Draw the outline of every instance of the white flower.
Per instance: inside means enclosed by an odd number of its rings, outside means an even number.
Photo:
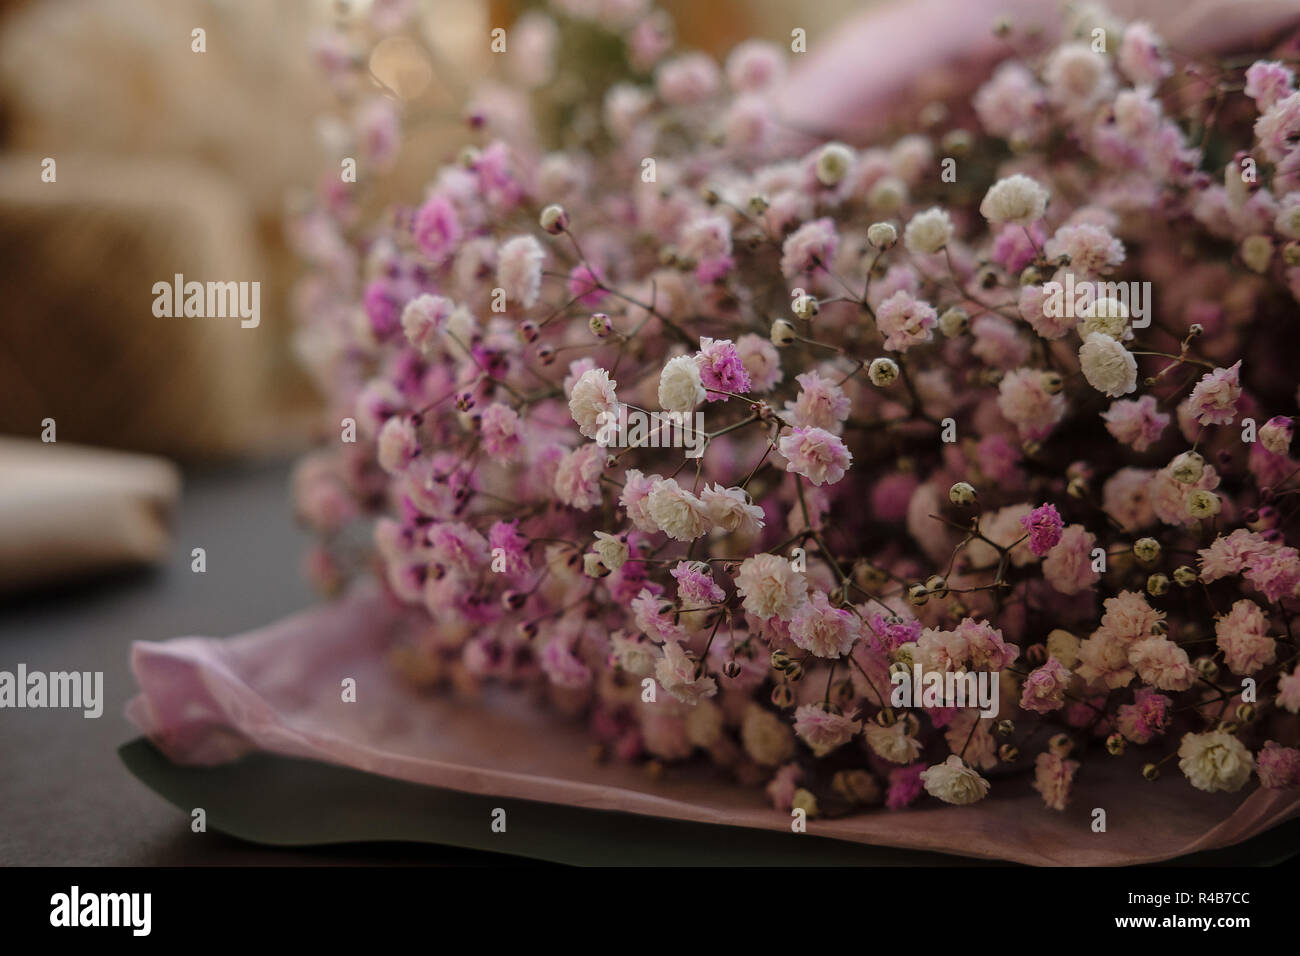
[[[969,767],[957,755],[951,754],[943,764],[937,764],[920,773],[920,778],[927,793],[947,803],[959,805],[971,804],[980,800],[988,793],[989,785],[976,771]]]
[[[891,248],[897,241],[897,231],[894,225],[888,222],[880,221],[872,224],[867,231],[867,239],[871,246],[882,251]]]
[[[919,741],[908,733],[906,723],[900,720],[889,726],[882,726],[870,720],[864,724],[864,735],[871,750],[885,760],[898,764],[911,763],[919,755],[921,747]]]
[[[533,236],[520,236],[511,239],[502,245],[498,256],[497,279],[508,300],[518,302],[525,307],[531,307],[539,297],[545,251]]]
[[[1005,223],[1028,225],[1044,216],[1049,197],[1047,190],[1033,179],[1022,174],[1016,174],[998,181],[989,189],[980,205],[980,213],[993,224]]]
[[[623,538],[600,531],[595,531],[596,544],[592,547],[603,565],[611,571],[617,571],[625,563],[629,556],[629,547]]]
[[[697,676],[696,662],[691,660],[676,641],[665,641],[663,648],[664,654],[655,665],[655,677],[664,690],[683,703],[692,704],[716,694],[717,686],[715,679],[709,676]]]
[[[647,499],[647,510],[653,522],[671,538],[681,541],[691,541],[706,533],[712,527],[709,513],[703,502],[693,494],[679,487],[675,479],[660,479],[654,483]]]
[[[707,508],[710,518],[719,529],[728,533],[739,531],[746,534],[755,534],[764,527],[764,513],[762,508],[752,504],[748,493],[739,487],[723,488],[717,484],[704,487],[700,497]]]
[[[1111,297],[1101,297],[1088,304],[1079,314],[1080,320],[1080,335],[1086,337],[1095,332],[1107,335],[1119,341],[1126,337],[1129,316],[1129,310],[1123,302]]]
[[[615,388],[617,383],[611,380],[604,368],[593,368],[584,372],[573,386],[569,400],[569,410],[582,435],[588,438],[597,438],[602,425],[614,421],[617,416],[618,404]]]
[[[1218,730],[1201,734],[1189,733],[1183,737],[1178,751],[1180,768],[1191,784],[1198,789],[1209,792],[1220,791],[1234,792],[1241,789],[1250,778],[1254,765],[1251,753],[1235,736]]]
[[[656,648],[645,635],[639,634],[630,637],[622,630],[611,633],[611,659],[618,668],[627,673],[640,677],[648,676],[654,672],[657,660]]]
[[[805,599],[806,586],[802,575],[794,570],[790,561],[778,555],[761,553],[744,559],[736,575],[737,592],[742,596],[744,609],[755,616],[765,620],[775,616],[788,621],[795,610]]]
[[[940,207],[933,207],[913,216],[904,230],[904,245],[910,251],[917,254],[929,254],[936,253],[943,249],[951,239],[954,233],[954,228],[948,213]]]
[[[752,702],[745,711],[741,727],[741,738],[746,753],[758,764],[771,767],[784,763],[794,755],[795,743],[792,730],[778,715]]]
[[[1080,349],[1079,358],[1085,378],[1092,387],[1110,397],[1118,397],[1136,390],[1137,370],[1136,360],[1123,345],[1108,335],[1098,332],[1090,333]]]
[[[661,408],[668,411],[691,412],[706,396],[698,366],[694,356],[679,356],[670,360],[665,366],[661,374],[658,389],[658,397]]]

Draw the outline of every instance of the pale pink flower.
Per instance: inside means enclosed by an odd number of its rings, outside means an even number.
[[[1044,252],[1050,259],[1064,254],[1069,256],[1069,268],[1077,274],[1105,275],[1123,263],[1125,258],[1124,245],[1104,226],[1086,223],[1078,223],[1060,227],[1044,247]]]
[[[1049,551],[1042,564],[1044,577],[1051,586],[1063,594],[1072,595],[1091,587],[1100,579],[1100,573],[1094,569],[1092,552],[1096,545],[1096,537],[1079,524],[1071,524],[1063,530],[1060,542]]]
[[[1042,285],[1028,285],[1021,288],[1017,305],[1017,311],[1042,338],[1053,340],[1062,338],[1077,325],[1079,320],[1071,307],[1058,309],[1059,315],[1047,315],[1044,309],[1044,303],[1048,298],[1046,291]]]
[[[739,487],[724,488],[715,484],[705,486],[700,497],[709,514],[710,519],[717,528],[727,533],[756,534],[765,526],[763,509],[753,504],[747,492]]]
[[[779,353],[769,338],[752,333],[747,333],[736,339],[736,350],[749,377],[753,392],[762,394],[769,391],[782,381]]]
[[[1037,755],[1035,762],[1035,776],[1032,786],[1039,792],[1048,808],[1060,811],[1065,810],[1070,796],[1070,790],[1079,765],[1077,761],[1069,760],[1049,751],[1044,751]]]
[[[779,618],[784,621],[790,621],[797,607],[805,601],[805,585],[803,575],[793,570],[791,563],[788,559],[769,553],[761,553],[745,559],[741,564],[735,577],[737,593],[742,597],[745,610],[759,619]]]
[[[554,489],[557,498],[564,504],[583,510],[595,507],[601,503],[600,478],[604,467],[605,451],[595,444],[587,444],[567,453],[561,460],[555,474]]]
[[[1238,361],[1228,368],[1217,368],[1203,376],[1192,391],[1189,402],[1196,419],[1201,425],[1230,424],[1237,415],[1237,405],[1242,393],[1239,377],[1242,362]]]
[[[849,398],[838,385],[814,370],[797,376],[796,380],[801,388],[794,401],[785,403],[785,419],[792,425],[798,427],[815,427],[837,434],[842,430],[843,422],[849,417],[851,406]]]
[[[1023,684],[1020,707],[1039,713],[1047,713],[1060,708],[1065,704],[1064,694],[1073,675],[1054,657],[1050,657],[1045,664],[1030,673]]]
[[[520,446],[520,420],[516,411],[509,406],[495,401],[484,409],[479,426],[484,449],[493,458],[508,460],[515,458]]]
[[[914,346],[933,340],[933,330],[937,325],[937,312],[928,303],[915,298],[907,291],[899,290],[877,306],[877,325],[880,332],[885,335],[884,349],[902,352]]]
[[[610,379],[607,371],[602,368],[593,368],[583,373],[571,388],[568,406],[574,422],[578,424],[580,433],[587,438],[597,438],[603,426],[617,419],[619,405],[616,393],[616,382]]]
[[[820,703],[803,705],[795,710],[794,727],[795,733],[820,758],[846,743],[861,730],[861,723],[854,718],[855,714],[838,714],[824,708]]]
[[[820,218],[806,223],[785,239],[780,264],[782,274],[788,279],[793,279],[801,275],[825,269],[835,258],[839,240],[833,221],[829,218]]]
[[[1160,438],[1171,419],[1169,413],[1159,412],[1156,397],[1144,394],[1139,399],[1114,401],[1106,412],[1102,413],[1108,432],[1118,440],[1139,452],[1145,451]]]
[[[1164,54],[1164,44],[1148,22],[1135,21],[1126,26],[1117,59],[1121,70],[1135,84],[1155,86],[1173,73],[1173,67]]]
[[[681,541],[691,541],[707,533],[712,525],[708,510],[702,501],[692,493],[680,487],[674,478],[656,480],[651,487],[646,506],[649,516],[656,526],[671,538]]]
[[[1196,671],[1190,663],[1187,653],[1182,647],[1163,637],[1150,637],[1134,643],[1128,652],[1130,662],[1141,680],[1161,690],[1180,691],[1188,689],[1196,680]]]
[[[1228,614],[1219,618],[1215,626],[1218,647],[1224,652],[1224,662],[1235,675],[1251,675],[1273,662],[1276,656],[1276,640],[1268,636],[1268,622],[1262,610],[1252,601],[1244,599],[1235,602]]]
[[[712,697],[717,693],[717,684],[714,678],[698,670],[695,661],[689,658],[679,643],[669,640],[664,643],[662,656],[655,665],[655,677],[662,688],[679,701],[693,705],[704,699]]]
[[[859,634],[859,625],[856,617],[846,610],[831,607],[825,593],[817,591],[794,611],[790,621],[790,636],[797,646],[821,658],[840,658],[848,653]]]
[[[1262,786],[1269,789],[1283,789],[1300,787],[1300,749],[1282,746],[1278,742],[1269,740],[1256,756],[1256,771]]]
[[[1258,60],[1246,70],[1244,94],[1255,101],[1257,109],[1262,113],[1267,111],[1277,103],[1294,91],[1294,73],[1281,62]]]
[[[657,68],[655,76],[656,86],[660,96],[665,102],[675,106],[696,104],[717,94],[721,81],[721,73],[713,59],[704,53],[689,53],[663,63]]]
[[[1129,644],[1153,635],[1157,626],[1165,617],[1165,613],[1150,606],[1144,595],[1138,592],[1126,590],[1103,602],[1104,610],[1101,620],[1101,627],[1122,642]]]
[[[795,428],[779,440],[778,447],[780,452],[787,460],[787,471],[805,477],[814,485],[833,484],[841,480],[850,466],[853,457],[839,437],[824,429],[814,428]]]
[[[509,240],[502,245],[498,254],[497,281],[505,293],[507,301],[516,302],[526,308],[535,304],[539,296],[545,252],[533,236],[519,236]]]
[[[1022,368],[1007,373],[999,385],[997,405],[1003,416],[1018,428],[1022,437],[1034,439],[1044,438],[1064,416],[1066,409],[1065,393],[1050,394],[1045,388],[1042,370],[1030,368]]]
[[[1133,703],[1120,706],[1117,713],[1117,728],[1125,738],[1139,745],[1144,745],[1165,732],[1169,722],[1172,699],[1150,688],[1140,688],[1136,691]]]
[[[1127,686],[1133,679],[1135,672],[1129,660],[1128,643],[1105,628],[1101,628],[1079,644],[1079,660],[1073,669],[1087,684],[1103,684],[1112,689]]]

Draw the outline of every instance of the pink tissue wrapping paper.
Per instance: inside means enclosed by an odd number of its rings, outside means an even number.
[[[525,694],[495,687],[476,700],[416,692],[390,671],[385,652],[400,629],[421,625],[405,611],[375,591],[362,590],[337,603],[309,610],[245,635],[226,639],[191,637],[133,644],[132,667],[142,692],[128,704],[127,715],[176,763],[201,765],[228,762],[253,749],[333,763],[395,778],[460,791],[743,827],[788,831],[791,817],[770,807],[761,789],[741,787],[702,767],[672,767],[656,781],[635,765],[592,762],[587,733],[580,723],[541,709]],[[1300,813],[1300,791],[1264,791],[1253,782],[1243,794],[1205,794],[1191,788],[1174,767],[1153,785],[1137,779],[1136,758],[1089,760],[1065,812],[1046,810],[1026,774],[993,778],[991,796],[976,806],[955,808],[926,798],[915,808],[894,812],[875,808],[845,818],[810,820],[807,832],[829,838],[1041,865],[1120,865],[1153,862],[1240,842]],[[1092,811],[1099,806],[1107,811],[1106,833],[1091,831]],[[341,701],[341,681],[356,678],[357,701]]]

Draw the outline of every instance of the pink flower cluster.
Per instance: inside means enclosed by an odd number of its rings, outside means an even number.
[[[1029,783],[1058,811],[1091,760],[1134,760],[1133,786],[1175,767],[1201,791],[1298,785],[1300,462],[1289,454],[1297,397],[1292,332],[1300,282],[1300,93],[1284,63],[1262,59],[1245,69],[1173,57],[1147,23],[1128,23],[1113,55],[1074,41],[999,65],[962,110],[895,141],[858,148],[806,138],[778,115],[772,94],[787,65],[780,47],[751,40],[720,65],[704,54],[673,52],[662,14],[645,3],[564,4],[530,14],[504,59],[510,82],[493,79],[466,104],[473,145],[436,171],[424,192],[368,225],[332,186],[296,222],[293,238],[312,268],[299,287],[300,347],[325,395],[327,445],[305,462],[294,483],[300,515],[322,535],[309,566],[324,586],[369,569],[400,602],[426,610],[432,625],[401,658],[410,680],[470,690],[487,680],[541,689],[554,707],[586,722],[606,757],[667,764],[702,755],[786,809],[825,814],[934,799],[965,805]],[[574,19],[625,42],[625,74],[604,87],[547,80],[580,67],[555,47]],[[993,682],[997,717],[944,698],[896,701],[894,689],[925,674]],[[392,108],[367,112],[372,151],[389,154],[400,138]],[[578,115],[560,147],[541,118]],[[947,154],[959,155],[957,183],[940,173]],[[576,97],[534,109],[536,95]],[[336,73],[365,57],[330,57]]]

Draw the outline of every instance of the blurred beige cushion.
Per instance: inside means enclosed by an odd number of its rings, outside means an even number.
[[[277,341],[288,324],[277,308],[271,265],[262,254],[249,201],[220,174],[195,163],[71,154],[57,154],[57,182],[42,182],[40,154],[8,154],[0,164],[0,292],[6,307],[0,330],[0,432],[38,438],[41,420],[55,418],[61,439],[187,457],[220,456],[264,446],[286,425],[274,415],[273,389],[289,359]],[[199,282],[261,282],[261,324],[243,329],[238,318],[155,317],[153,284],[172,281],[176,272]]]
[[[180,490],[180,474],[170,462],[155,458],[56,443],[0,438],[0,579],[0,591],[11,591],[42,583],[162,560],[170,547],[170,519]]]

